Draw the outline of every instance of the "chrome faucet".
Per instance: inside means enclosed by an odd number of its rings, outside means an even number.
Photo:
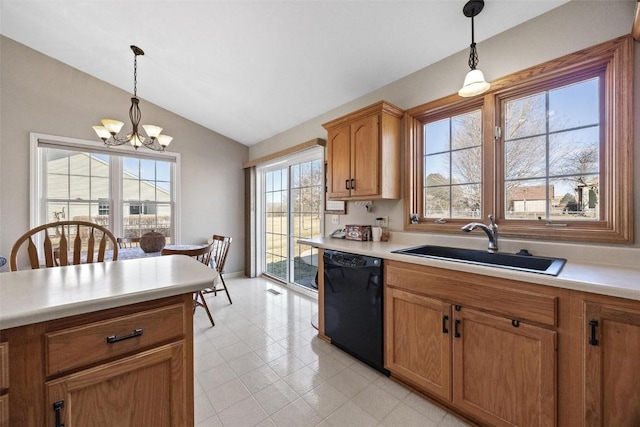
[[[477,228],[481,229],[487,234],[489,241],[488,252],[494,253],[498,251],[498,226],[495,224],[494,219],[492,214],[488,215],[490,223],[488,226],[482,223],[474,222],[468,224],[460,228],[465,232],[470,232]]]

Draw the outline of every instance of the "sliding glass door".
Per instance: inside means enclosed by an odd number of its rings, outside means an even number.
[[[299,238],[313,238],[322,236],[324,170],[321,150],[310,150],[311,152],[295,156],[289,159],[260,169],[261,191],[261,218],[262,222],[261,245],[263,249],[262,272],[267,275],[286,283],[292,283],[310,289],[317,289],[316,278],[318,262],[317,249],[298,243]]]

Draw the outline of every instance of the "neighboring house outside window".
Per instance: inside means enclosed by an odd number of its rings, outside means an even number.
[[[633,42],[630,36],[624,36],[494,81],[490,92],[474,98],[464,98],[454,95],[407,110],[405,117],[407,132],[405,182],[405,230],[459,233],[462,225],[479,216],[484,222],[489,214],[493,214],[503,235],[577,241],[606,242],[631,242],[633,238],[632,149],[632,118]]]
[[[169,242],[174,238],[176,227],[175,208],[177,181],[176,183],[178,157],[174,154],[149,155],[130,150],[120,150],[110,149],[83,141],[32,134],[32,175],[36,177],[32,190],[32,226],[63,220],[84,220],[107,226],[116,236],[135,237],[153,229],[166,235]],[[112,207],[123,206],[119,210]]]

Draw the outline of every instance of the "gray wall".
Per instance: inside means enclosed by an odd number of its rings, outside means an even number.
[[[630,33],[636,6],[636,0],[596,1],[581,0],[570,2],[532,20],[478,44],[479,63],[478,68],[483,71],[487,80],[491,81],[526,68]],[[457,92],[467,71],[468,48],[454,55],[394,82],[382,88],[251,147],[249,159],[254,159],[313,138],[326,138],[326,133],[321,124],[380,100],[386,100],[405,110]],[[402,231],[403,201],[375,201],[373,213],[367,213],[364,207],[348,202],[347,215],[340,218],[340,224],[371,224],[377,215],[390,215],[390,230]],[[635,247],[640,247],[640,132],[636,131],[634,136],[635,164]],[[640,43],[635,43],[635,70],[634,107],[635,129],[640,129]],[[336,228],[327,217],[325,235]],[[429,47],[415,47],[416,54]]]
[[[0,255],[8,257],[14,241],[29,228],[29,133],[34,132],[90,140],[98,139],[91,127],[106,116],[127,117],[131,94],[90,76],[5,37],[0,35]],[[247,147],[141,99],[143,123],[162,125],[166,133],[174,137],[170,150],[181,154],[181,243],[205,242],[213,233],[234,237],[226,267],[228,273],[244,271],[244,177],[242,163],[248,159]]]

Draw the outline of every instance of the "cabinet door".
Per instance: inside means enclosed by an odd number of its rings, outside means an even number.
[[[584,306],[584,332],[583,341],[584,355],[585,401],[584,413],[586,426],[602,426],[631,427],[640,426],[640,312],[613,306],[587,302]]]
[[[355,121],[351,126],[351,178],[353,178],[353,182],[351,186],[351,197],[375,196],[380,194],[379,185],[380,155],[379,138],[378,115],[374,115]]]
[[[497,426],[552,426],[556,424],[556,407],[555,403],[556,385],[556,332],[468,309],[463,308],[459,311],[454,311],[453,365],[453,376],[454,404],[490,425]]]
[[[10,395],[7,394],[0,396],[0,427],[9,427],[9,396]]]
[[[349,197],[351,184],[351,137],[349,124],[332,129],[328,134],[328,184],[328,198],[344,198]]]
[[[67,427],[152,426],[156,427],[193,425],[193,404],[187,403],[186,378],[185,343],[182,341],[160,347],[126,358],[75,373],[47,383],[47,425],[58,425],[56,418]]]
[[[391,288],[386,288],[385,301],[385,362],[388,370],[412,382],[417,386],[446,400],[451,400],[451,374],[450,305],[441,301]]]

